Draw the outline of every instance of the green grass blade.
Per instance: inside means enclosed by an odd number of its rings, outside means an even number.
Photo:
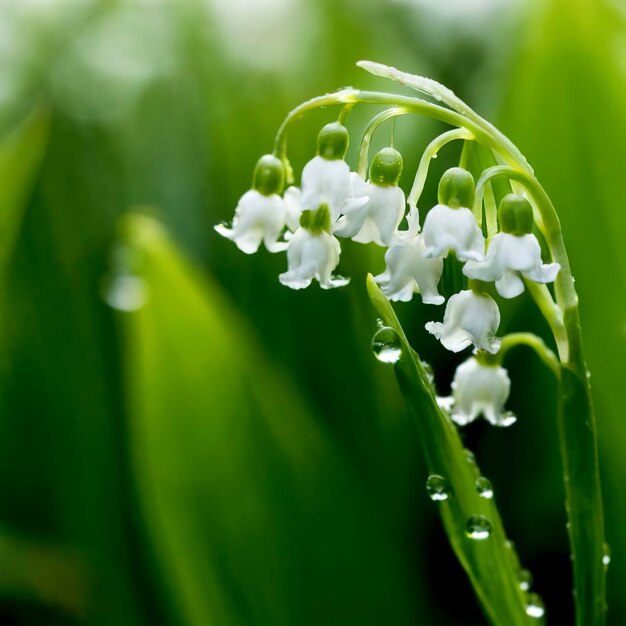
[[[252,624],[292,625],[389,623],[408,626],[414,621],[403,551],[387,530],[342,450],[323,430],[295,394],[285,373],[274,371],[256,345],[245,324],[212,281],[196,272],[181,256],[160,225],[146,216],[127,217],[118,244],[134,259],[136,274],[145,285],[147,302],[133,312],[120,313],[131,436],[131,448],[141,506],[162,578],[181,622],[197,626]]]
[[[450,419],[438,406],[435,391],[418,356],[410,346],[392,307],[370,275],[367,284],[370,300],[386,326],[393,328],[400,338],[402,354],[395,367],[398,382],[416,422],[430,474],[444,477],[450,486],[450,496],[438,504],[445,529],[455,553],[466,571],[489,620],[493,624],[519,625],[537,623],[526,614],[526,595],[519,586],[517,559],[507,541],[502,522],[494,501],[480,496],[475,485],[480,473],[474,461],[464,448],[457,429]],[[469,538],[466,533],[467,520],[474,515],[484,515],[491,523],[493,530],[489,538],[481,541]]]

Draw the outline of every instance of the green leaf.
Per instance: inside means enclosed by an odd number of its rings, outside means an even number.
[[[450,486],[449,497],[437,503],[447,535],[456,554],[467,573],[489,621],[493,624],[531,624],[537,622],[526,614],[526,595],[519,586],[519,562],[511,546],[507,541],[502,522],[494,501],[480,496],[475,483],[481,474],[471,455],[464,448],[457,429],[448,416],[438,407],[435,391],[417,354],[410,346],[393,308],[369,274],[367,284],[368,292],[372,303],[385,324],[397,333],[402,349],[401,357],[395,365],[398,382],[416,422],[430,475],[442,476]],[[468,521],[471,516],[485,516],[492,526],[492,532],[486,540],[470,539],[466,531]]]
[[[18,233],[24,211],[47,144],[48,128],[48,113],[41,109],[35,111],[0,144],[0,207],[0,268],[4,265],[13,248],[14,241]]]
[[[141,506],[162,578],[181,622],[197,626],[241,624],[318,624],[411,623],[410,596],[402,551],[381,521],[342,452],[318,426],[292,390],[288,374],[273,368],[260,352],[245,325],[212,281],[200,275],[184,261],[158,222],[135,214],[124,221],[115,257],[132,259],[133,276],[145,290],[146,302],[135,311],[120,313],[130,425],[130,444]],[[128,287],[128,275],[113,275],[112,289],[120,288]],[[111,299],[123,308],[125,300]]]

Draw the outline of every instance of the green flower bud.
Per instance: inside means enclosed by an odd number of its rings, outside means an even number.
[[[322,231],[331,232],[331,224],[330,211],[327,204],[321,204],[317,210],[306,210],[302,212],[299,222],[301,227],[305,228],[315,234],[320,234]]]
[[[517,236],[521,236],[531,233],[534,221],[532,208],[529,202],[522,195],[511,193],[503,197],[500,203],[498,213],[501,231],[507,233]]]
[[[334,122],[324,126],[321,130],[318,136],[318,155],[328,160],[338,160],[345,158],[349,143],[349,137],[347,129],[340,122]]]
[[[474,201],[475,188],[474,179],[470,172],[462,168],[456,167],[447,170],[443,175],[440,181],[438,189],[438,199],[440,204],[443,204],[451,208],[457,208],[464,207],[471,208]]]
[[[401,155],[398,151],[391,147],[386,147],[379,151],[374,157],[371,164],[369,172],[369,181],[379,186],[395,186],[397,185],[403,170],[403,160]]]
[[[268,196],[274,194],[280,194],[283,190],[285,178],[285,169],[281,160],[271,154],[266,154],[259,159],[254,170],[252,188],[262,194]]]

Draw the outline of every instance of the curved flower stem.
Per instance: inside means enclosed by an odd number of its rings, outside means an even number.
[[[519,332],[517,333],[511,333],[505,336],[501,340],[501,346],[497,356],[499,360],[503,359],[508,351],[513,348],[520,345],[524,345],[532,348],[535,352],[554,374],[557,380],[560,380],[560,363],[556,355],[548,348],[543,340],[535,334],[527,332]]]
[[[366,128],[360,145],[357,170],[360,176],[365,180],[367,176],[367,170],[369,158],[369,149],[373,135],[378,127],[387,120],[399,115],[409,114],[414,112],[404,107],[394,106],[378,114],[372,118]]]
[[[485,183],[497,176],[507,176],[516,187],[520,183],[530,195],[537,213],[537,222],[547,241],[553,258],[562,267],[555,282],[555,303],[547,287],[527,284],[529,290],[549,324],[555,337],[561,362],[561,385],[559,422],[570,539],[574,561],[574,575],[578,626],[602,626],[605,616],[605,572],[602,562],[604,547],[604,522],[598,464],[596,427],[589,383],[583,349],[577,296],[557,214],[546,192],[534,176],[532,169],[517,147],[501,132],[477,114],[447,88],[434,81],[371,62],[360,62],[360,66],[374,74],[388,78],[427,94],[449,108],[417,98],[386,93],[348,89],[309,100],[290,112],[280,127],[275,140],[274,154],[286,162],[287,131],[291,124],[308,112],[322,106],[357,103],[403,108],[404,112],[418,113],[469,132],[476,141],[491,149],[503,165],[488,168],[477,182],[477,202],[483,200]],[[493,214],[488,225],[491,233],[495,222]]]
[[[450,142],[456,140],[474,140],[474,135],[464,128],[458,128],[446,132],[440,135],[430,142],[423,154],[419,163],[413,185],[407,199],[408,206],[412,209],[416,208],[427,178],[428,171],[431,160],[435,158],[440,149]]]

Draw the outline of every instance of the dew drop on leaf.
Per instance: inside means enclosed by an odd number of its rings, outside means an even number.
[[[490,499],[493,497],[493,488],[491,483],[486,477],[481,476],[476,479],[476,489],[481,498]]]
[[[526,569],[521,569],[518,574],[519,587],[523,591],[529,591],[532,585],[533,579],[532,575],[530,571]]]
[[[374,334],[371,345],[372,350],[377,359],[383,363],[394,364],[400,359],[402,352],[400,339],[396,331],[389,327],[383,327]]]
[[[443,501],[448,499],[450,494],[450,490],[448,482],[443,476],[435,474],[428,476],[426,484],[426,489],[429,496],[433,501]]]
[[[466,535],[471,539],[480,541],[488,539],[490,537],[492,530],[492,524],[484,515],[473,515],[466,521]]]
[[[103,295],[105,302],[113,308],[119,311],[128,312],[137,311],[146,303],[147,297],[147,288],[144,280],[137,276],[125,273],[116,273],[109,278],[104,286]]]
[[[545,614],[545,606],[541,598],[538,594],[534,593],[530,593],[527,597],[526,608],[526,613],[529,617],[536,618],[542,618]]]

